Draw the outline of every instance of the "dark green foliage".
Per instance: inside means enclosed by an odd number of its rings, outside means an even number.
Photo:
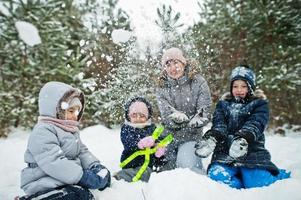
[[[38,114],[37,107],[38,94],[41,87],[48,81],[61,81],[72,84],[74,75],[79,73],[84,64],[84,55],[79,54],[79,42],[86,31],[82,23],[79,9],[73,3],[73,1],[64,1],[54,0],[46,1],[32,0],[27,2],[6,0],[4,2],[10,12],[8,15],[0,14],[1,31],[0,48],[0,73],[1,103],[0,119],[1,131],[0,136],[4,134],[9,127],[16,126],[30,127],[36,122]],[[15,21],[25,21],[34,25],[39,31],[42,43],[32,47],[23,42],[19,37],[15,25]]]
[[[179,21],[181,16],[179,12],[174,12],[171,6],[164,5],[156,10],[158,17],[155,22],[162,31],[162,42],[158,50],[149,45],[146,49],[139,49],[134,36],[128,41],[124,43],[116,44],[112,41],[112,32],[117,29],[132,31],[128,15],[121,9],[116,7],[118,0],[105,0],[101,1],[87,0],[80,4],[72,0],[51,0],[47,1],[33,0],[2,0],[9,13],[0,13],[0,127],[0,136],[4,136],[8,132],[8,128],[14,126],[31,127],[35,124],[38,114],[38,93],[41,87],[48,81],[61,81],[79,87],[85,92],[87,99],[86,110],[82,121],[84,126],[103,123],[109,126],[121,123],[123,119],[123,106],[127,99],[133,96],[140,95],[145,96],[153,104],[155,120],[158,120],[159,114],[154,93],[155,83],[161,70],[160,61],[163,50],[173,46],[181,48],[187,58],[194,58],[205,77],[208,81],[215,101],[225,92],[229,90],[228,76],[233,67],[242,62],[252,65],[257,75],[258,86],[266,92],[270,101],[272,123],[277,126],[285,123],[300,124],[301,107],[300,103],[301,89],[301,13],[301,3],[296,0],[287,1],[275,0],[271,1],[259,0],[242,1],[238,0],[206,0],[200,8],[201,21],[184,31],[183,26]],[[21,40],[15,27],[15,21],[25,21],[34,25],[39,31],[42,43],[34,46],[29,46]]]
[[[135,41],[134,37],[130,38],[130,40],[124,43],[115,44],[112,40],[112,32],[119,29],[131,31],[129,17],[122,9],[116,7],[118,0],[103,0],[93,12],[93,17],[90,21],[92,25],[93,33],[90,33],[89,42],[81,47],[87,52],[88,56],[87,64],[84,70],[84,78],[80,81],[87,98],[87,102],[84,120],[85,125],[104,123],[108,126],[120,122],[120,114],[124,111],[120,104],[128,90],[120,91],[119,89],[120,82],[126,82],[125,78],[118,75],[126,63],[131,63],[128,53],[130,50],[132,45]]]
[[[272,123],[277,124],[290,123],[301,124],[300,120],[301,108],[299,98],[300,98],[301,86],[300,76],[301,70],[301,7],[299,1],[289,1],[291,2],[277,0],[273,1],[254,0],[248,1],[230,0],[213,0],[206,1],[203,7],[201,16],[205,22],[196,24],[192,29],[194,40],[199,50],[200,55],[207,55],[205,61],[209,61],[206,72],[214,95],[220,95],[224,92],[229,90],[228,78],[231,68],[245,60],[249,64],[253,66],[256,73],[258,86],[266,92],[270,101]],[[204,62],[201,58],[199,62]]]

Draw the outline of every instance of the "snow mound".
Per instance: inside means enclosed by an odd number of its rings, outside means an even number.
[[[135,200],[182,200],[186,199],[193,200],[198,200],[202,199],[209,200],[255,200],[281,200],[285,199],[294,200],[300,200],[301,176],[301,159],[300,155],[301,149],[301,139],[300,134],[290,135],[284,137],[273,135],[266,136],[266,146],[272,156],[272,161],[280,168],[286,169],[292,172],[292,178],[279,181],[267,187],[239,190],[231,188],[226,185],[213,181],[206,176],[197,174],[189,169],[177,169],[160,173],[153,173],[148,183],[139,181],[135,183],[128,183],[124,181],[117,181],[113,177],[111,187],[102,191],[92,190],[97,199],[116,200],[122,200],[126,199]],[[23,159],[24,152],[26,147],[29,131],[24,132],[18,128],[12,132],[7,139],[0,139],[0,147],[1,145],[0,158],[1,162],[0,169],[0,200],[12,199],[18,195],[23,195],[24,193],[20,188],[20,172],[25,166]],[[103,126],[99,125],[98,126],[88,127],[81,131],[81,136],[82,140],[93,154],[100,159],[101,163],[105,165],[110,171],[112,175],[120,170],[119,163],[120,156],[123,149],[119,134],[121,128],[112,129],[108,129]],[[208,166],[210,158],[204,160],[204,167]]]

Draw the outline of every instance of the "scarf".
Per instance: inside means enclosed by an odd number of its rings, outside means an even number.
[[[147,126],[151,125],[151,119],[148,120],[144,123],[133,123],[127,120],[125,120],[124,124],[131,126],[135,128],[140,128],[141,129],[146,127]]]
[[[39,116],[38,119],[39,122],[43,122],[47,123],[52,124],[68,132],[70,132],[74,133],[79,131],[79,123],[78,121],[68,120],[63,120],[50,117],[43,116]]]

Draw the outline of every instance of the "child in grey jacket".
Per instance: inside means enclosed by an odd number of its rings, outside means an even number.
[[[193,65],[190,64],[183,55],[182,51],[177,48],[170,48],[163,53],[162,60],[162,74],[159,80],[156,95],[163,123],[168,130],[174,134],[174,141],[167,149],[166,159],[169,161],[165,166],[166,169],[173,169],[177,167],[187,167],[197,172],[202,173],[202,163],[200,159],[194,155],[194,144],[202,138],[202,128],[209,122],[211,106],[211,94],[207,82],[200,74]]]
[[[49,82],[41,88],[39,95],[39,111],[40,115],[36,124],[29,138],[27,148],[24,157],[27,167],[22,170],[21,175],[21,187],[27,195],[20,199],[33,199],[43,197],[43,199],[95,199],[89,189],[97,189],[102,190],[110,185],[110,173],[88,149],[82,142],[79,135],[79,121],[83,113],[85,100],[84,95],[81,91],[61,82]]]

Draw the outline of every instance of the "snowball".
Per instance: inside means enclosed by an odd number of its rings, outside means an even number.
[[[62,102],[61,105],[61,109],[65,110],[69,108],[69,104],[66,102]]]
[[[79,115],[79,110],[77,110],[73,113],[77,116]]]
[[[129,31],[121,29],[115,29],[117,30],[113,30],[111,35],[112,39],[115,44],[122,43],[124,43],[128,41],[132,35],[133,34]]]
[[[20,39],[24,41],[23,42],[30,46],[33,46],[41,43],[41,39],[39,35],[38,30],[35,26],[30,23],[23,21],[17,21],[16,23],[15,21],[15,26],[19,34]]]
[[[99,176],[103,178],[108,174],[108,170],[107,169],[103,169],[101,170],[96,174]]]

